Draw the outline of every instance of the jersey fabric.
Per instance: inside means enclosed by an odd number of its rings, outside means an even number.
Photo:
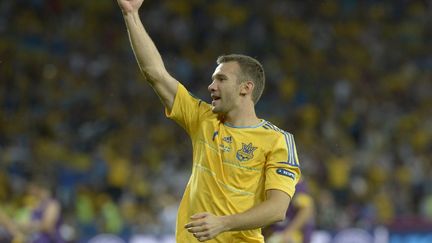
[[[295,191],[295,186],[300,176],[300,170],[293,136],[264,120],[255,126],[249,127],[236,127],[222,122],[212,110],[210,105],[190,95],[184,86],[180,82],[171,112],[166,111],[167,116],[175,121],[186,130],[192,141],[193,153],[193,163],[192,172],[179,207],[177,219],[176,234],[176,242],[181,243],[187,243],[198,242],[194,236],[185,229],[184,225],[190,221],[190,216],[202,212],[209,212],[218,216],[235,214],[243,212],[257,205],[265,200],[265,191],[271,189],[277,189],[283,191],[292,197]],[[250,243],[259,242],[265,242],[260,229],[240,231],[232,231],[221,233],[215,238],[207,242],[233,243],[246,242]]]

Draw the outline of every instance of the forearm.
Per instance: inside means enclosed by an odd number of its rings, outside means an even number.
[[[284,192],[279,190],[271,190],[266,191],[267,200],[266,200],[259,204],[242,213],[225,216],[216,216],[207,212],[199,213],[191,216],[192,221],[186,224],[185,227],[194,237],[200,241],[203,241],[211,239],[215,237],[219,234],[226,231],[235,231],[248,230],[260,228],[273,223],[284,219],[287,208],[290,202],[290,196]]]
[[[130,43],[140,69],[146,80],[152,87],[158,95],[169,112],[172,108],[178,85],[178,81],[171,76],[167,71],[164,65],[162,58],[155,45],[146,31],[140,19],[138,11],[144,0],[117,0],[118,3],[122,11],[125,22],[128,32]]]
[[[272,201],[268,200],[242,213],[226,216],[225,215],[226,227],[227,227],[226,231],[234,231],[247,230],[261,228],[276,222],[284,220],[285,215],[286,207],[280,207],[276,206]]]
[[[138,12],[134,11],[135,12],[123,13],[123,14],[128,32],[130,42],[137,61],[141,71],[146,76],[147,80],[152,83],[156,80],[163,78],[166,75],[168,75],[163,62],[162,58],[155,45],[148,34],[143,25],[140,19]]]

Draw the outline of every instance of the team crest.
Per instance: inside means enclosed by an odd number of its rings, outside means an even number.
[[[241,149],[237,151],[236,156],[237,159],[242,162],[247,161],[253,158],[253,153],[257,148],[258,147],[253,147],[252,143],[246,144],[242,143],[242,147]]]

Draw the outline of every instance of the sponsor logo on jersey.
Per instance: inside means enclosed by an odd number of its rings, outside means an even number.
[[[293,179],[295,179],[295,174],[285,169],[279,168],[276,171],[276,173],[280,175],[289,177]]]
[[[225,146],[227,145],[220,144],[219,147],[221,151],[226,152],[230,152],[231,151],[231,147],[229,146]]]
[[[257,148],[258,147],[253,147],[252,143],[246,144],[242,143],[242,147],[241,149],[237,151],[236,156],[237,159],[242,162],[247,161],[253,158],[253,153]]]
[[[231,144],[233,140],[232,137],[233,136],[226,136],[228,137],[223,137],[223,141]]]

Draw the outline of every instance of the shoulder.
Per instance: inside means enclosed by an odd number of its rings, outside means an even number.
[[[268,121],[265,121],[262,127],[267,130],[273,135],[278,137],[282,137],[282,138],[286,136],[293,136],[292,134],[280,128]]]
[[[264,128],[268,134],[268,139],[269,141],[273,141],[271,144],[271,149],[273,150],[280,149],[284,149],[288,151],[295,151],[295,144],[294,137],[291,133],[284,130],[280,128],[268,121],[267,120],[263,126],[263,130]]]
[[[183,85],[179,83],[177,92],[176,97],[177,98],[179,103],[183,103],[187,104],[189,103],[199,109],[201,109],[204,111],[210,111],[211,113],[211,105],[204,101],[200,98],[198,97],[190,91]]]

